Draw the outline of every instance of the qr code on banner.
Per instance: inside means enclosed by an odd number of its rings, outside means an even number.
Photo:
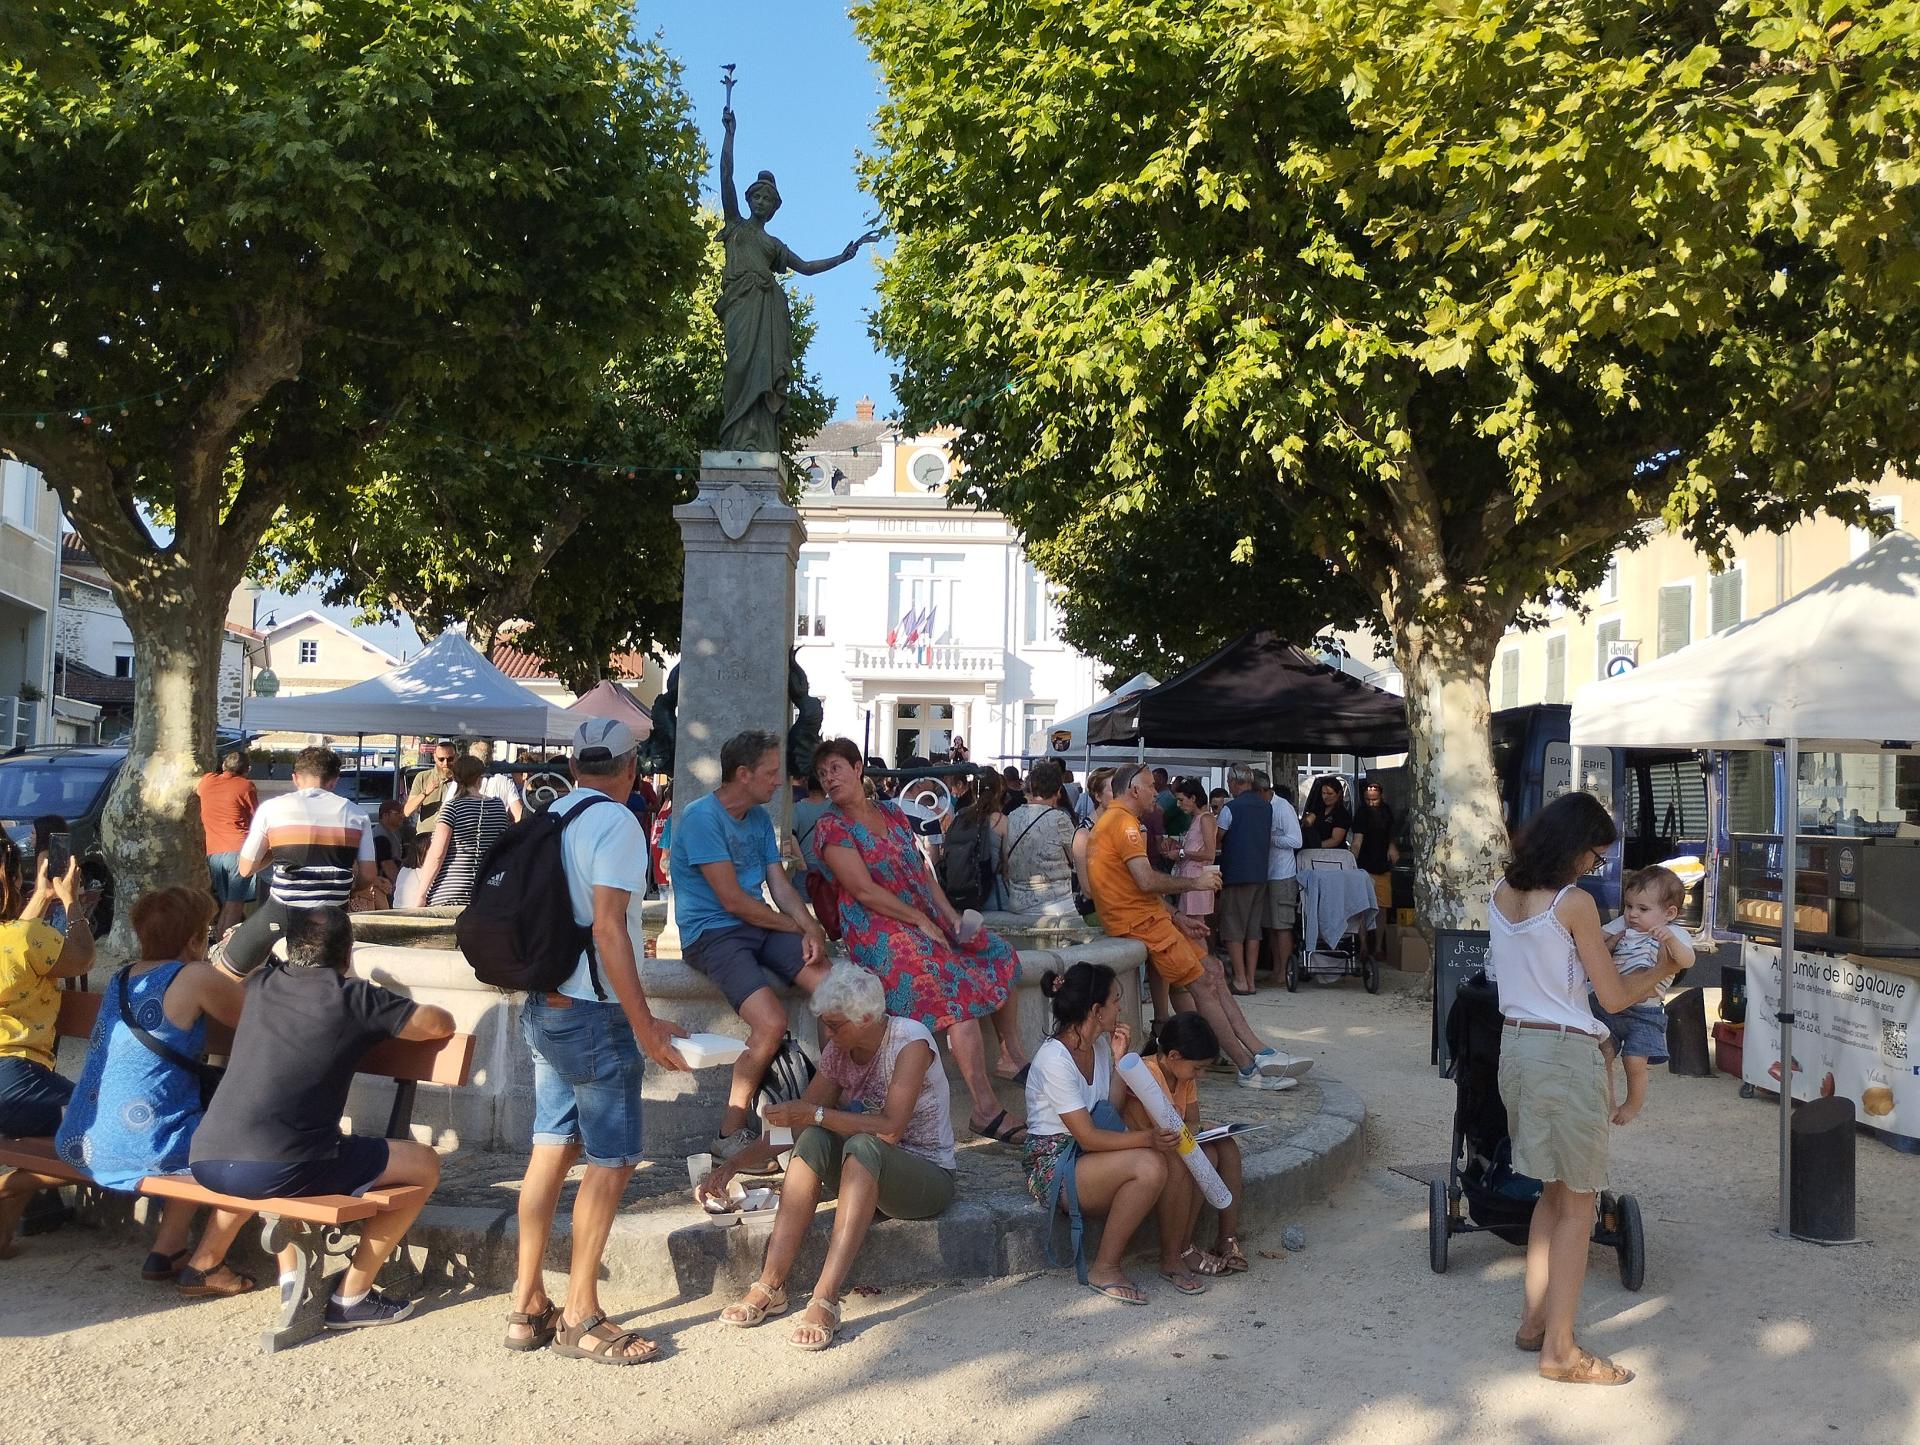
[[[1882,1021],[1882,1053],[1885,1058],[1892,1061],[1905,1061],[1908,1057],[1907,1026],[1905,1022],[1895,1021]]]

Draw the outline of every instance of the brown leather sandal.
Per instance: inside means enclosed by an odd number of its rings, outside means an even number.
[[[1534,1353],[1540,1353],[1543,1349],[1545,1333],[1530,1336],[1517,1332],[1514,1339],[1515,1348],[1521,1352]]]
[[[1607,1386],[1625,1385],[1636,1377],[1633,1371],[1584,1350],[1579,1350],[1573,1364],[1563,1369],[1551,1370],[1543,1366],[1539,1371],[1540,1376],[1553,1382]]]
[[[222,1264],[204,1272],[188,1267],[181,1268],[175,1280],[175,1288],[185,1298],[231,1297],[250,1292],[257,1288],[257,1281]]]
[[[544,1310],[535,1312],[510,1312],[507,1317],[509,1332],[503,1340],[504,1348],[515,1352],[532,1352],[548,1347],[558,1332],[563,1319],[561,1307],[551,1301]],[[510,1331],[515,1326],[526,1328],[530,1332],[528,1338],[516,1338]]]
[[[634,1331],[621,1329],[606,1319],[605,1314],[594,1314],[573,1327],[562,1324],[554,1341],[549,1347],[553,1353],[611,1366],[631,1366],[650,1362],[660,1357],[659,1345]],[[628,1352],[635,1343],[645,1346],[644,1351],[636,1355]]]

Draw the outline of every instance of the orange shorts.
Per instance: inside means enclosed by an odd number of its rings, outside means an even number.
[[[1139,933],[1132,935],[1148,947],[1150,967],[1170,989],[1186,988],[1204,974],[1203,952],[1196,943],[1178,930],[1169,917],[1164,916],[1146,925]]]

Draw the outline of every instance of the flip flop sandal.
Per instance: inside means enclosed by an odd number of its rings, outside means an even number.
[[[1197,1271],[1180,1274],[1161,1271],[1161,1277],[1180,1294],[1190,1296],[1204,1294],[1208,1286],[1193,1276]]]
[[[1024,1123],[1006,1124],[1008,1113],[1003,1109],[983,1127],[969,1125],[974,1136],[1013,1147],[1022,1145],[1027,1131]]]
[[[223,1264],[210,1271],[203,1272],[186,1266],[181,1269],[175,1279],[176,1290],[185,1298],[231,1297],[250,1292],[257,1288],[256,1281],[250,1277],[232,1270]]]
[[[810,1299],[809,1308],[817,1307],[830,1314],[830,1322],[824,1325],[804,1318],[798,1322],[795,1335],[790,1335],[788,1341],[792,1347],[805,1352],[820,1352],[831,1346],[841,1326],[842,1303],[838,1300]],[[825,1330],[824,1338],[803,1340],[797,1337],[798,1328]]]
[[[1215,1257],[1219,1259],[1228,1274],[1248,1272],[1250,1265],[1236,1237],[1228,1236],[1225,1241],[1225,1247],[1215,1252]]]
[[[1143,1306],[1149,1302],[1147,1296],[1135,1286],[1127,1283],[1100,1284],[1089,1282],[1086,1287],[1100,1295],[1129,1305]]]
[[[607,1320],[604,1314],[595,1314],[573,1326],[562,1325],[549,1349],[556,1354],[611,1366],[622,1367],[648,1363],[659,1358],[659,1347],[635,1331],[621,1329]],[[636,1341],[647,1346],[645,1353],[631,1355],[626,1352]]]
[[[784,1288],[770,1289],[757,1282],[750,1286],[741,1300],[719,1313],[719,1322],[730,1327],[751,1328],[763,1323],[766,1319],[783,1315],[789,1308],[789,1297]],[[767,1304],[762,1306],[752,1303],[751,1296],[756,1288],[767,1297]],[[739,1311],[739,1318],[728,1317],[734,1311]]]
[[[536,1312],[510,1312],[507,1318],[508,1325],[526,1327],[530,1333],[528,1338],[517,1338],[508,1332],[503,1341],[505,1348],[515,1352],[533,1352],[547,1347],[557,1334],[563,1319],[561,1307],[551,1301],[544,1310]]]
[[[1514,1339],[1515,1348],[1522,1352],[1538,1354],[1542,1351],[1544,1342],[1544,1332],[1538,1335],[1530,1336],[1517,1332]]]
[[[148,1254],[141,1268],[141,1279],[150,1282],[171,1282],[178,1276],[185,1260],[190,1257],[190,1249],[182,1249],[169,1256],[154,1252]]]
[[[1554,1382],[1606,1386],[1624,1385],[1636,1378],[1633,1371],[1583,1350],[1578,1352],[1575,1364],[1560,1370],[1551,1370],[1543,1367],[1538,1371],[1541,1377]]]

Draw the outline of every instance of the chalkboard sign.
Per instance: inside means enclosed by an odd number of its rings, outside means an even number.
[[[1490,939],[1487,930],[1439,929],[1434,934],[1434,994],[1431,1060],[1443,1073],[1451,1061],[1446,1048],[1445,1022],[1462,982],[1474,972],[1487,966]]]

